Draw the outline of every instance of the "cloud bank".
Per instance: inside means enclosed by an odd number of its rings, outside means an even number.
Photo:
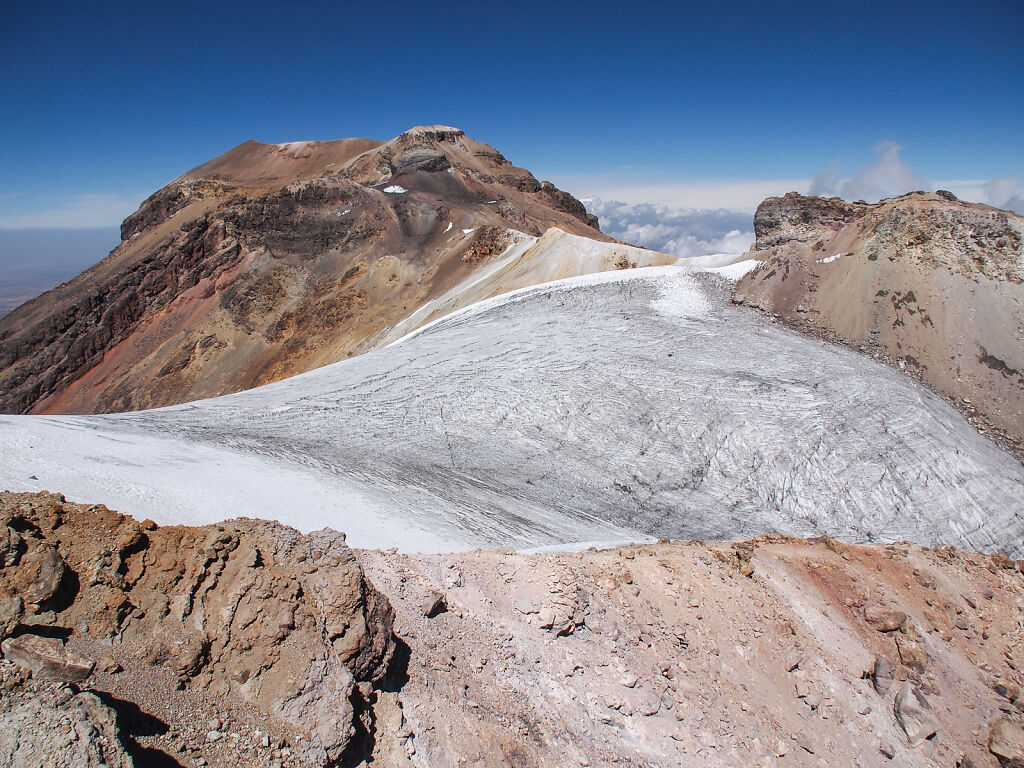
[[[933,191],[939,188],[948,189],[964,200],[979,202],[1024,214],[1024,192],[1017,177],[999,177],[987,181],[961,180],[932,182],[918,175],[898,157],[902,147],[894,142],[884,141],[874,147],[879,159],[874,163],[861,169],[853,177],[841,178],[835,164],[814,176],[809,187],[809,194],[822,197],[836,196],[848,201],[864,200],[871,202],[917,190]]]
[[[838,179],[837,169],[834,164],[828,169],[815,175],[810,186],[809,194],[817,196],[837,196],[847,200],[862,200],[874,202],[882,198],[891,197],[911,191],[927,189],[932,186],[928,181],[916,175],[913,170],[898,157],[902,147],[894,142],[884,141],[875,146],[874,151],[880,156],[877,162],[858,171],[852,178]]]
[[[679,208],[651,203],[629,203],[592,197],[582,199],[588,211],[598,216],[603,231],[615,238],[678,257],[691,257],[724,253],[738,256],[748,250],[754,239],[751,215],[720,209]]]
[[[606,173],[556,175],[551,178],[552,182],[580,198],[586,197],[635,205],[648,204],[683,210],[688,209],[724,209],[752,214],[759,203],[767,197],[781,195],[793,190],[806,190],[809,183],[808,179],[682,179],[667,181],[662,178],[660,172],[649,177],[637,172],[610,172]]]
[[[1024,215],[1024,190],[1021,186],[1019,177],[999,177],[983,183],[980,188],[984,197],[983,201],[996,207],[1011,210]]]

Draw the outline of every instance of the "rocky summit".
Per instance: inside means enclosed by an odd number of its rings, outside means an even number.
[[[25,304],[0,320],[0,412],[109,412],[159,406],[242,390],[334,362],[375,346],[392,326],[490,262],[521,236],[539,236],[551,228],[608,243],[580,201],[507,161],[499,152],[451,127],[417,127],[386,143],[360,139],[272,144],[250,141],[182,175],[151,196],[122,224],[122,242],[106,259],[73,280]]]
[[[984,205],[958,201],[951,193],[940,191],[934,194],[912,193],[873,204],[802,196],[795,193],[763,201],[754,217],[756,241],[748,256],[762,261],[760,268],[746,275],[737,285],[733,301],[758,308],[797,328],[890,361],[950,400],[983,431],[1024,457],[1024,217]]]

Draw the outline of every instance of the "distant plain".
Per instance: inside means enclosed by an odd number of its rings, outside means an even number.
[[[0,317],[4,316],[23,303],[72,278],[102,259],[117,245],[120,239],[118,229],[109,227],[90,229],[0,229]]]

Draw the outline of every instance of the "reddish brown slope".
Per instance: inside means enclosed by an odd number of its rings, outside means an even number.
[[[965,409],[987,431],[994,431],[1020,452],[1024,438],[1024,217],[987,206],[961,202],[947,192],[934,194],[914,193],[872,204],[806,197],[793,193],[764,201],[754,215],[756,241],[750,255],[765,262],[761,268],[745,276],[736,287],[736,300],[756,306],[800,328],[889,359]]]
[[[357,139],[272,145],[248,142],[176,179],[147,200],[122,226],[122,243],[105,260],[68,283],[26,304],[0,320],[0,410],[7,412],[108,412],[164,405],[246,389],[326,364],[370,348],[378,336],[429,299],[447,290],[505,247],[508,227],[537,235],[552,227],[606,241],[579,201],[508,162],[500,153],[452,128],[416,128],[386,143]]]
[[[1024,646],[1020,642],[1024,560],[901,543],[865,546],[766,535],[749,542],[662,542],[597,551],[533,554],[496,550],[430,555],[348,549],[344,534],[327,529],[304,534],[273,522],[241,519],[197,528],[140,523],[97,505],[70,504],[56,494],[2,494],[0,502],[0,658],[0,761],[5,765],[127,765],[108,750],[118,730],[93,693],[119,709],[122,734],[138,765],[281,766],[286,768],[340,766],[459,766],[673,766],[1010,766],[1024,760]],[[102,761],[57,761],[38,748],[72,742],[104,748]]]

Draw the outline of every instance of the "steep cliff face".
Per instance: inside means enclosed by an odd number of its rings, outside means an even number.
[[[241,390],[292,375],[372,348],[384,331],[488,262],[508,244],[501,235],[510,229],[537,236],[554,226],[574,234],[607,241],[578,200],[508,162],[500,153],[450,127],[415,128],[386,143],[358,139],[268,145],[250,141],[178,178],[145,201],[122,225],[122,243],[103,261],[75,279],[26,304],[0,320],[0,410],[7,412],[108,412],[164,405]]]
[[[764,264],[739,282],[734,300],[757,307],[796,327],[891,360],[953,401],[985,431],[1003,439],[1020,454],[1024,436],[1024,217],[986,206],[961,202],[945,191],[934,194],[914,193],[872,204],[806,197],[794,193],[764,201],[754,216],[756,240],[750,255]]]

